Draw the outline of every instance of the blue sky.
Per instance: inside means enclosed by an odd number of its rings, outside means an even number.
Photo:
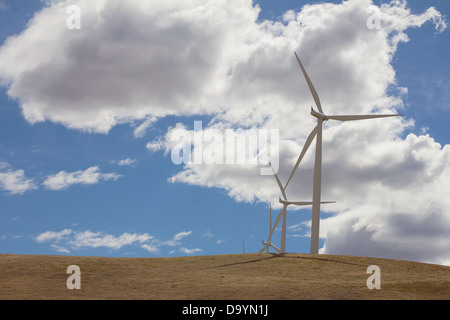
[[[400,159],[397,172],[406,169],[404,174],[390,178],[389,152],[378,166],[371,164],[370,170],[351,171],[347,182],[333,174],[334,154],[332,144],[356,128],[329,125],[328,158],[324,162],[332,186],[324,195],[352,200],[323,212],[322,252],[389,257],[447,264],[450,260],[448,245],[429,251],[426,235],[444,234],[437,240],[446,244],[450,228],[450,205],[433,199],[431,188],[449,190],[444,170],[449,163],[447,119],[450,115],[449,57],[450,31],[442,26],[450,12],[450,4],[445,0],[423,1],[372,1],[384,11],[396,6],[404,10],[404,16],[385,11],[389,18],[381,19],[381,26],[388,34],[388,38],[365,43],[367,35],[350,42],[349,47],[355,53],[386,50],[382,45],[392,45],[392,60],[367,60],[373,65],[380,63],[379,72],[369,66],[344,69],[310,69],[318,65],[313,56],[333,57],[332,51],[350,39],[351,29],[360,28],[362,34],[368,27],[352,25],[352,18],[365,11],[370,1],[358,12],[354,0],[346,7],[339,1],[256,1],[253,5],[246,1],[232,1],[225,10],[219,0],[211,3],[211,17],[197,16],[194,9],[207,1],[186,1],[153,8],[159,15],[148,14],[129,26],[112,4],[108,12],[117,23],[94,34],[95,11],[83,1],[40,1],[2,0],[0,4],[0,82],[0,209],[0,253],[147,257],[241,253],[243,240],[246,252],[257,252],[268,233],[268,202],[276,204],[279,194],[275,179],[255,177],[253,168],[232,181],[236,168],[232,165],[191,167],[173,164],[167,137],[177,124],[191,131],[195,121],[202,120],[204,127],[231,128],[249,127],[278,129],[287,149],[281,149],[280,176],[285,179],[310,127],[308,110],[312,102],[291,50],[283,51],[289,45],[302,51],[306,66],[322,98],[338,114],[340,105],[355,103],[349,96],[374,98],[378,107],[405,113],[405,119],[391,127],[367,127],[360,139],[370,143],[374,138],[374,149],[349,150],[340,161],[352,164],[363,154],[368,159],[393,148],[392,158]],[[309,209],[289,211],[287,252],[309,253]],[[164,56],[180,47],[189,36],[195,55],[192,70],[179,63],[169,68]],[[286,126],[267,105],[281,106],[298,96],[304,108],[298,111],[299,119]],[[81,7],[81,30],[60,31],[53,24],[66,19],[60,8],[75,3]],[[214,77],[233,60],[233,78],[224,84]],[[417,197],[423,195],[420,213],[399,204]],[[377,205],[385,200],[385,194],[392,194],[392,204],[383,204],[383,210],[391,212],[380,222]],[[106,62],[97,74],[93,65],[83,64],[93,51],[98,54],[93,61]],[[277,79],[288,79],[286,92],[263,96],[278,86]],[[350,18],[333,28],[328,22],[334,14],[347,14]],[[170,31],[153,27],[161,17],[167,17]],[[400,224],[386,237],[381,230],[386,222]],[[409,40],[391,44],[394,34],[408,35]],[[365,72],[364,85],[351,81],[352,77]],[[375,102],[366,101],[359,113],[372,110]],[[74,57],[80,66],[77,70],[64,63]],[[157,44],[139,42],[148,32]],[[298,36],[286,30],[295,30],[303,20],[305,25]],[[327,92],[342,92],[336,101],[328,99]],[[263,68],[253,69],[259,60],[271,62]],[[395,250],[382,241],[382,237],[398,244]],[[178,23],[190,24],[190,32],[176,27]],[[354,200],[355,188],[367,193]],[[175,15],[185,9],[191,20]],[[255,3],[262,9],[253,22]],[[153,61],[157,62],[142,74],[138,72]],[[233,15],[232,23],[216,12],[226,12],[224,16]],[[34,34],[18,36],[26,29],[33,30]],[[343,37],[331,46],[327,40]],[[357,211],[372,210],[366,217]],[[128,69],[124,65],[139,65],[143,67]],[[391,135],[383,136],[373,133],[385,131]],[[141,94],[144,102],[132,100]],[[297,123],[302,127],[298,132],[293,129]],[[267,123],[252,119],[261,116]],[[17,41],[4,41],[13,35]],[[434,214],[440,218],[430,223]],[[424,222],[422,213],[431,219]],[[259,31],[268,38],[257,37]],[[288,18],[291,11],[296,18]]]

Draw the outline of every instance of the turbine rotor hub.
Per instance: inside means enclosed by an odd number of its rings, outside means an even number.
[[[317,118],[322,120],[323,121],[327,121],[328,119],[328,118],[325,114],[315,111],[311,106],[311,115]]]

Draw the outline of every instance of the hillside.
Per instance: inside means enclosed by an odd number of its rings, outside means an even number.
[[[450,267],[405,261],[360,257],[325,255],[287,254],[282,256],[271,254],[247,254],[204,256],[161,258],[116,258],[94,257],[27,255],[0,254],[0,299],[153,299],[176,300],[180,299],[211,300],[235,300],[344,299],[450,299]],[[69,290],[65,284],[70,275],[65,272],[69,265],[78,265],[81,270],[81,290]],[[366,272],[369,265],[376,265],[380,267],[381,275],[381,289],[368,290],[366,283],[369,276]]]

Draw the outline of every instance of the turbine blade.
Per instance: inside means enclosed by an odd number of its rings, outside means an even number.
[[[273,248],[279,253],[281,253],[281,250],[271,243],[269,245]]]
[[[294,205],[301,206],[312,205],[312,204],[311,200],[310,202],[300,201],[296,201],[298,202],[288,202],[289,205]]]
[[[302,202],[290,202],[287,204],[292,205],[304,206],[307,205],[312,205],[312,202],[306,202],[300,201]],[[323,204],[336,203],[336,201],[322,201],[319,203]]]
[[[269,160],[269,164],[272,169],[274,175],[281,192],[285,200],[287,200],[287,197],[285,193],[285,189],[284,189],[280,180],[278,176],[275,172],[272,166],[270,161]]]
[[[283,214],[286,210],[286,206],[283,206],[283,210],[282,208],[280,212],[278,215],[277,219],[276,219],[274,224],[273,225],[271,233],[270,231],[270,235],[269,240],[272,236],[272,234],[275,230],[278,224],[279,221],[280,223],[280,220],[283,215]]]
[[[270,204],[270,232],[272,229],[272,216],[271,203]]]
[[[307,73],[296,52],[294,52],[303,74],[305,78],[309,88],[312,94],[317,107],[320,113],[324,113],[323,112],[318,94],[313,85]]]
[[[271,238],[281,218],[286,211],[286,207],[285,205],[278,215],[276,220],[269,235],[268,240],[267,242],[271,243]]]
[[[337,115],[327,116],[327,119],[329,119],[341,121],[363,120],[367,119],[382,118],[389,117],[402,116],[402,114],[374,114],[370,115]]]
[[[284,201],[280,199],[280,203],[287,205],[293,205],[302,206],[311,205],[314,203],[311,201]],[[323,204],[336,203],[336,201],[322,201],[319,203]]]
[[[317,126],[316,126],[309,135],[305,143],[297,161],[286,184],[284,188],[286,189],[288,185],[296,171],[300,163],[309,147],[317,132]]]

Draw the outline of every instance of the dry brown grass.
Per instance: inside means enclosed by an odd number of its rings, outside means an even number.
[[[162,258],[119,258],[60,256],[17,255],[1,254],[0,259],[0,299],[135,299],[174,300],[189,299],[202,300],[217,299],[221,300],[340,299],[450,299],[450,267],[405,261],[360,257],[325,255],[293,254],[280,255],[266,254],[247,254]],[[69,276],[66,272],[68,265],[78,265],[81,270],[81,290],[68,290],[65,282]],[[381,290],[369,290],[366,285],[366,280],[371,275],[366,273],[367,267],[374,264],[381,268]]]

